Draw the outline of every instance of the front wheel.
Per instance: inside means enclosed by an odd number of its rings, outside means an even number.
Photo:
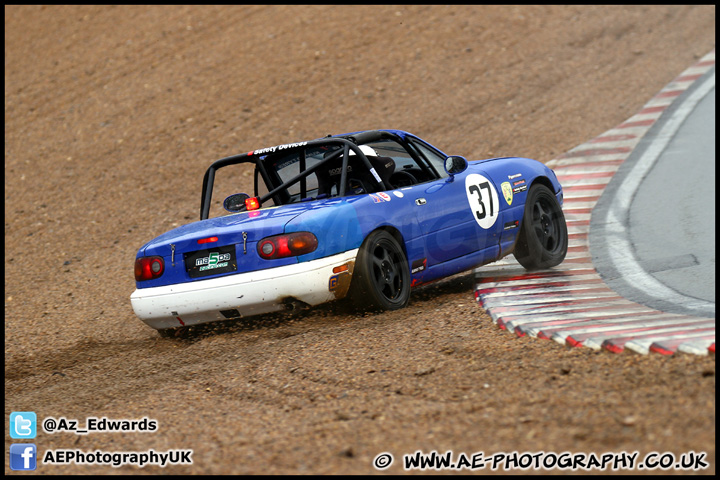
[[[529,270],[545,269],[553,267],[561,263],[566,256],[568,244],[568,236],[566,222],[560,205],[557,199],[550,189],[543,185],[537,184],[532,186],[528,193],[521,228],[514,252],[514,256],[522,266]]]
[[[355,307],[362,309],[381,310],[394,310],[403,308],[408,304],[410,295],[410,271],[407,260],[399,243],[392,235],[385,231],[379,230],[370,234],[361,247],[357,258],[351,287],[350,298]]]

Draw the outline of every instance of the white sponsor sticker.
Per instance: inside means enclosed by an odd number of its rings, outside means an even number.
[[[498,194],[492,182],[482,175],[478,174],[470,174],[466,177],[465,184],[466,193],[470,208],[477,223],[484,229],[489,229],[494,225],[498,217],[500,205],[498,201]]]

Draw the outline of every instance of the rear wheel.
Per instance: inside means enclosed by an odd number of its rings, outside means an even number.
[[[551,268],[561,263],[564,259],[567,251],[568,243],[567,227],[562,209],[557,199],[550,189],[543,185],[537,184],[532,186],[528,193],[521,228],[514,252],[514,256],[522,266],[529,270]]]
[[[402,308],[408,304],[410,295],[410,272],[407,260],[399,243],[392,235],[385,231],[379,230],[370,234],[361,247],[356,262],[350,296],[354,306],[361,309],[382,310],[394,310]]]

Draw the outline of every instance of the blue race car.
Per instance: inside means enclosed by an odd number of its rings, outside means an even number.
[[[481,266],[511,254],[528,270],[554,267],[564,260],[568,244],[567,228],[561,207],[563,191],[553,171],[535,159],[508,157],[469,162],[462,156],[450,156],[412,134],[398,130],[372,130],[265,148],[217,160],[205,171],[199,221],[170,230],[141,247],[135,261],[136,287],[130,299],[137,317],[166,336],[185,326],[312,306],[347,297],[360,309],[391,310],[407,306],[411,288]],[[241,178],[254,176],[254,194],[235,193]],[[211,201],[218,192],[228,195],[222,203]]]

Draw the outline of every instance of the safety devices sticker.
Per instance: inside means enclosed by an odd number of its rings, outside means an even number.
[[[498,217],[499,209],[498,194],[492,182],[482,175],[478,174],[471,174],[466,177],[465,184],[466,193],[470,208],[473,212],[476,222],[484,229],[489,229],[494,225]]]

